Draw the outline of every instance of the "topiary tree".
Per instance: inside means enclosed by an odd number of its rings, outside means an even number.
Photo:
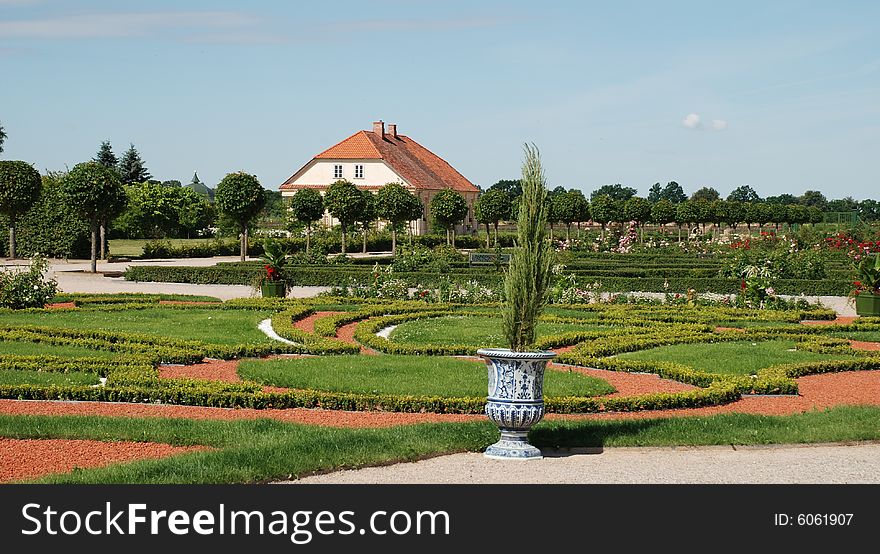
[[[720,199],[720,195],[718,191],[711,187],[706,187],[704,186],[696,191],[692,194],[690,200],[693,201],[698,201],[711,202]]]
[[[553,251],[549,242],[545,239],[547,220],[546,184],[538,150],[534,146],[525,145],[522,185],[523,191],[517,222],[517,246],[512,255],[504,283],[505,301],[501,308],[505,338],[511,350],[519,352],[530,348],[535,342],[537,321],[547,302],[552,272]]]
[[[447,241],[447,245],[455,246],[454,233],[454,226],[465,218],[468,212],[468,206],[466,201],[462,195],[451,189],[443,189],[432,198],[430,206],[432,217],[435,223],[446,230]]]
[[[593,198],[590,203],[590,209],[593,220],[600,223],[601,227],[601,237],[604,240],[606,226],[610,223],[619,219],[619,204],[608,195],[600,195]]]
[[[511,202],[510,197],[507,193],[500,189],[491,189],[479,196],[475,204],[474,209],[476,220],[486,226],[487,236],[486,243],[486,247],[490,248],[489,239],[489,225],[493,224],[495,233],[495,242],[497,245],[498,227],[499,221],[510,219],[511,207]]]
[[[313,224],[322,218],[325,210],[323,200],[320,193],[316,190],[312,189],[300,189],[291,198],[289,207],[292,219],[306,226],[306,253],[308,254],[310,250],[310,242]]]
[[[591,217],[591,211],[589,203],[582,191],[576,189],[572,189],[567,193],[572,196],[576,216],[575,221],[577,225],[578,232],[578,236],[580,236],[581,227],[580,226],[582,222],[590,221]]]
[[[670,201],[666,199],[661,199],[652,206],[651,213],[651,217],[650,221],[662,227],[676,220],[677,211],[675,205]]]
[[[578,196],[575,191],[567,191],[553,197],[552,207],[555,218],[566,226],[566,240],[570,240],[570,235],[571,225],[578,220],[579,216]]]
[[[342,253],[346,254],[346,241],[348,229],[357,221],[360,213],[364,208],[365,199],[360,190],[351,182],[344,180],[338,180],[329,186],[324,197],[324,204],[330,214],[340,222],[342,234]]]
[[[62,180],[62,193],[66,204],[79,214],[89,225],[91,233],[91,272],[96,273],[98,241],[98,234],[100,222],[116,207],[122,186],[116,172],[96,162],[91,161],[77,164]]]
[[[700,208],[695,201],[687,200],[677,205],[676,221],[679,227],[679,242],[681,242],[681,227],[683,224],[687,224],[689,231],[689,236],[692,225],[700,222],[701,215]]]
[[[378,217],[388,221],[392,236],[392,254],[396,254],[397,232],[402,229],[404,224],[420,216],[422,207],[420,201],[400,183],[392,182],[381,187],[375,196],[376,208]],[[414,212],[413,207],[417,204],[418,213],[413,218]]]
[[[417,220],[422,219],[426,217],[426,208],[421,199],[414,195],[412,195],[408,198],[406,207],[407,217],[407,221],[411,222]],[[413,237],[413,229],[411,225],[409,228],[409,244],[412,245]]]
[[[9,226],[9,252],[12,259],[16,258],[16,225],[18,218],[30,209],[39,200],[42,186],[42,180],[38,171],[31,165],[23,161],[0,161],[0,212],[7,217]]]
[[[640,242],[643,242],[643,224],[651,218],[652,207],[650,202],[647,199],[635,196],[627,200],[623,206],[623,211],[624,219],[635,222],[640,232]]]
[[[367,191],[361,191],[363,198],[363,208],[359,214],[357,220],[361,224],[362,230],[362,253],[367,254],[368,232],[373,222],[377,221],[378,217],[375,196],[371,193]]]
[[[215,202],[220,215],[235,223],[240,233],[240,261],[246,261],[249,227],[265,205],[265,193],[256,176],[242,172],[228,174],[219,182],[215,195]]]

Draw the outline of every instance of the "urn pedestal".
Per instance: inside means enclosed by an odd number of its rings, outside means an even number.
[[[488,372],[488,395],[485,409],[487,417],[499,427],[501,434],[500,440],[486,449],[485,456],[494,459],[517,460],[538,459],[542,458],[540,450],[528,443],[527,437],[529,429],[544,417],[543,388],[544,374],[547,362],[556,355],[552,352],[516,352],[505,349],[480,349],[476,353],[486,361]]]
[[[856,310],[857,315],[865,317],[875,317],[880,316],[880,295],[862,293],[857,296],[855,300]]]
[[[261,286],[262,297],[275,297],[284,298],[286,295],[286,284],[282,281],[265,281]]]

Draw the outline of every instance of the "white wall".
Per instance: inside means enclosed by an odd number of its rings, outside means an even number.
[[[358,186],[381,186],[390,182],[404,182],[404,180],[381,160],[340,160],[320,159],[313,162],[292,184],[328,185],[339,179],[334,177],[334,165],[343,165],[343,179],[347,180]],[[360,179],[355,178],[355,165],[364,165],[364,178]],[[285,191],[291,193],[295,191]]]

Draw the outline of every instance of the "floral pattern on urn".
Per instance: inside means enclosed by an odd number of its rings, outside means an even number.
[[[502,349],[480,349],[476,353],[486,361],[488,372],[488,396],[485,410],[487,415],[501,430],[501,439],[485,451],[486,457],[502,459],[538,459],[542,457],[540,450],[527,442],[528,430],[544,417],[543,387],[544,374],[547,362],[556,354],[549,352],[518,352]]]

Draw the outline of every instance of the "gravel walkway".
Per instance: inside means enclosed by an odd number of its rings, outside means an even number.
[[[101,467],[116,463],[145,459],[156,459],[178,454],[208,449],[205,447],[181,447],[161,443],[139,442],[106,442],[91,440],[33,439],[16,439],[0,438],[0,482],[29,479],[53,473],[66,473],[78,468],[88,468]]]
[[[513,462],[491,460],[478,453],[455,454],[416,462],[323,474],[283,483],[306,484],[638,484],[676,484],[699,483],[715,484],[856,483],[877,483],[880,472],[880,443],[862,443],[855,445],[798,445],[734,447],[729,446],[686,448],[624,448],[556,450],[544,450],[545,458],[541,460]]]

